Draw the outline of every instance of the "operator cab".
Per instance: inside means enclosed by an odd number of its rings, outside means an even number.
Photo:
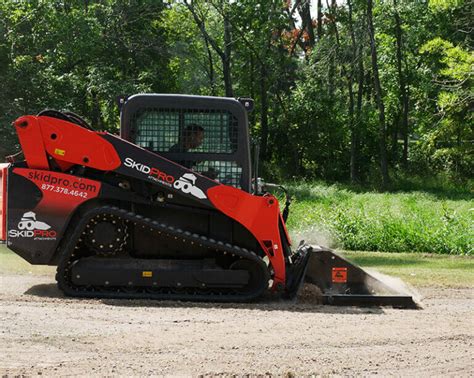
[[[230,98],[203,96],[154,94],[140,94],[125,98],[119,98],[121,109],[121,137],[139,146],[224,184],[250,192],[251,184],[250,153],[247,109],[251,110],[253,103],[250,99],[240,100]]]

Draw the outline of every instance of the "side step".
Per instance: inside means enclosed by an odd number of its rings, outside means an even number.
[[[297,261],[291,268],[292,275],[288,293],[288,297],[295,297],[303,282],[316,285],[322,292],[322,304],[348,306],[391,306],[395,308],[419,308],[411,296],[400,293],[333,251],[329,249],[317,246],[300,245],[295,255]]]

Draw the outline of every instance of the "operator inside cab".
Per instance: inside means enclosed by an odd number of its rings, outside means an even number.
[[[190,123],[183,131],[182,136],[178,142],[169,148],[168,152],[180,153],[184,153],[197,148],[201,146],[204,140],[204,128],[196,123]],[[189,169],[193,169],[196,164],[201,163],[198,161],[184,160],[180,160],[175,162]],[[212,179],[216,179],[218,172],[211,168],[206,171],[200,173]]]
[[[183,131],[182,136],[178,142],[169,148],[168,152],[180,153],[187,152],[192,149],[197,148],[202,145],[204,138],[204,128],[196,123],[192,123],[187,126]],[[193,164],[194,165],[192,161],[177,161],[178,164],[182,165],[187,168],[192,168]]]
[[[196,123],[192,123],[184,129],[183,134],[178,143],[177,143],[169,148],[168,152],[187,152],[192,149],[197,148],[201,145],[204,139],[204,130],[202,126],[200,126]],[[192,168],[184,164],[181,164],[187,168]]]

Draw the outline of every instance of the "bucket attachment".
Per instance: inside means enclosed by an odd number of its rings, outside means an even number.
[[[419,308],[411,296],[402,294],[374,277],[349,261],[329,249],[318,246],[312,246],[301,244],[295,254],[287,286],[287,295],[291,298],[295,297],[304,282],[316,285],[321,290],[322,304],[348,306],[391,306],[397,308]]]

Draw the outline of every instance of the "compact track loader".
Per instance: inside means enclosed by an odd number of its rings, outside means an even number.
[[[57,265],[57,285],[66,295],[79,297],[140,298],[206,301],[252,301],[267,293],[293,299],[304,281],[317,285],[321,289],[323,303],[338,305],[390,305],[396,307],[415,307],[412,297],[399,294],[329,249],[302,243],[294,250],[285,225],[290,201],[288,197],[282,213],[276,197],[268,192],[272,185],[262,184],[251,164],[247,113],[253,106],[253,100],[195,96],[151,94],[120,98],[121,120],[121,136],[95,131],[80,117],[72,113],[46,110],[35,116],[22,116],[13,123],[25,158],[9,157],[9,163],[0,165],[0,237],[10,249],[32,264]]]

